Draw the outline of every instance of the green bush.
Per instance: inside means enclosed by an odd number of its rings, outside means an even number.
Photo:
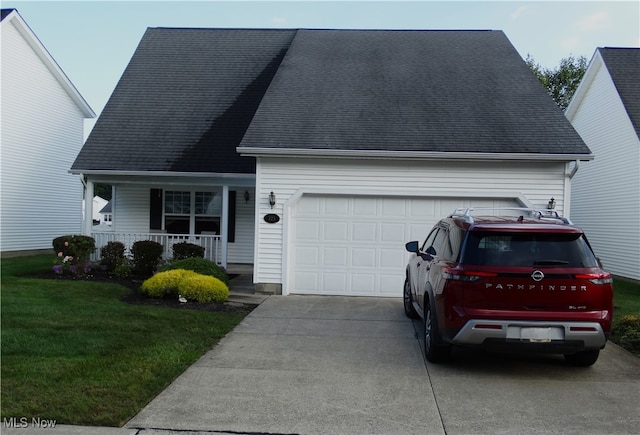
[[[202,258],[189,258],[181,260],[174,261],[161,269],[161,271],[181,269],[191,270],[203,275],[206,275],[215,277],[221,281],[227,286],[229,282],[229,278],[225,270],[212,261]]]
[[[196,275],[196,273],[192,271],[181,269],[167,271],[158,273],[143,282],[141,288],[141,292],[153,298],[161,298],[169,296],[176,297],[178,296],[178,287],[180,282],[185,278],[192,275]]]
[[[190,258],[204,258],[205,248],[199,245],[194,244],[187,242],[180,242],[182,243],[177,243],[172,246],[173,256],[173,260],[180,260]]]
[[[164,249],[163,245],[157,242],[150,240],[144,240],[142,241],[138,241],[133,244],[131,250],[133,258],[132,259],[134,270],[143,275],[148,276],[152,275],[155,269],[160,262]]]
[[[636,355],[640,355],[640,316],[632,315],[625,315],[618,321],[612,329],[611,334],[612,341],[614,341],[623,347]]]
[[[180,281],[178,285],[178,290],[179,294],[189,300],[194,300],[200,303],[218,302],[219,303],[226,301],[229,296],[229,290],[226,284],[212,276],[195,274],[187,276]]]
[[[73,264],[85,264],[89,262],[90,256],[95,249],[95,241],[92,237],[83,235],[65,235],[53,239],[52,244],[56,254],[60,257],[73,257],[74,259]]]
[[[116,276],[120,278],[129,278],[132,274],[132,268],[127,258],[123,258],[121,262],[115,267],[114,271],[113,271]]]
[[[120,265],[124,262],[125,258],[124,254],[125,250],[124,244],[118,241],[111,241],[101,248],[101,264],[105,265],[108,271],[114,271]]]

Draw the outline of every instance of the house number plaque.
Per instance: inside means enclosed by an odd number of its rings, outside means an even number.
[[[279,222],[280,218],[277,214],[266,214],[264,217],[265,222],[272,224]]]

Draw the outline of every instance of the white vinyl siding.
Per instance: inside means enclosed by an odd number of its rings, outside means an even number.
[[[239,188],[236,192],[236,216],[235,241],[228,244],[228,263],[253,264],[253,251],[255,228],[255,192],[253,188],[249,189]],[[249,192],[249,200],[245,203],[244,194],[245,190]]]
[[[527,163],[513,162],[440,162],[388,160],[261,158],[257,161],[258,211],[256,218],[258,230],[255,253],[254,280],[259,283],[283,283],[288,260],[285,256],[286,250],[291,248],[293,236],[289,227],[292,210],[299,198],[306,194],[325,195],[374,196],[385,196],[412,199],[430,198],[447,199],[450,210],[433,210],[439,217],[448,214],[457,206],[474,205],[467,203],[475,198],[519,199],[521,203],[544,208],[551,197],[555,198],[558,212],[563,211],[565,188],[565,164],[557,162]],[[273,212],[282,217],[279,223],[271,224],[264,222],[264,215]],[[272,210],[268,202],[268,196],[271,191],[276,195],[276,204]]]
[[[582,163],[573,180],[571,219],[584,230],[594,250],[604,263],[605,269],[617,275],[640,280],[640,229],[639,223],[640,209],[640,140],[637,136],[612,80],[605,66],[600,64],[570,121],[595,156],[594,161]]]
[[[1,248],[3,252],[52,248],[52,239],[61,235],[82,233],[82,185],[78,176],[67,173],[82,146],[84,120],[85,116],[68,92],[54,76],[46,63],[27,42],[12,20],[5,18],[2,23],[2,46],[1,139]]]
[[[120,185],[116,187],[116,192],[113,205],[113,218],[112,227],[113,231],[120,233],[146,233],[150,231],[149,223],[150,221],[150,187]]]

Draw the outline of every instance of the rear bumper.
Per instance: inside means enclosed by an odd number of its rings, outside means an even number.
[[[589,349],[600,349],[604,347],[607,339],[601,325],[596,322],[563,322],[541,321],[483,320],[469,320],[453,338],[452,343],[456,345],[480,347],[498,350],[531,351],[553,353],[571,353]]]

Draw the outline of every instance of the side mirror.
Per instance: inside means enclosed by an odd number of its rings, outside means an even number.
[[[405,249],[409,252],[416,253],[416,255],[419,251],[419,248],[418,241],[412,241],[405,244]]]

